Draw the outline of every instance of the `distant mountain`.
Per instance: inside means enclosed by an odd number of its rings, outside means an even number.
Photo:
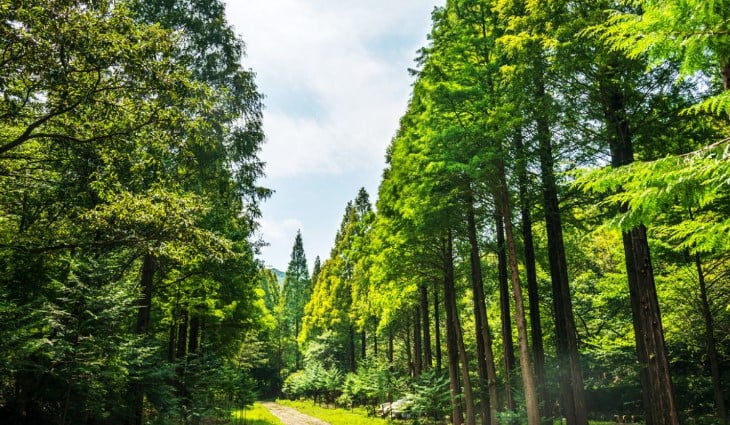
[[[270,270],[273,271],[277,278],[278,282],[280,286],[283,285],[283,282],[285,278],[286,273],[281,271],[277,269],[272,267]]]

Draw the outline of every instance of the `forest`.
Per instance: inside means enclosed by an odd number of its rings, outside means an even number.
[[[385,165],[375,201],[363,188],[347,204],[328,258],[307,262],[304,234],[297,233],[286,272],[268,269],[258,257],[264,241],[257,239],[261,205],[272,193],[262,185],[263,101],[252,70],[243,67],[244,45],[228,23],[221,0],[0,0],[0,271],[0,422],[9,424],[112,425],[229,423],[232,412],[262,400],[304,400],[335,412],[358,411],[404,417],[390,422],[470,425],[639,423],[649,425],[728,425],[730,362],[730,0],[448,0],[434,10],[428,44],[417,53],[409,102],[385,155]]]

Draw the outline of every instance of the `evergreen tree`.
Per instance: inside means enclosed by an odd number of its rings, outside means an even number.
[[[299,337],[302,326],[302,320],[304,313],[304,306],[308,303],[311,296],[311,285],[307,263],[302,240],[301,232],[298,230],[296,235],[282,289],[282,300],[288,335],[293,342],[294,346],[293,348],[295,357],[295,370],[301,369],[301,355],[296,341]]]

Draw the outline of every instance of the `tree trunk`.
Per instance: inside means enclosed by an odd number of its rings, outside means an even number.
[[[389,327],[388,332],[388,336],[387,353],[387,357],[389,364],[393,365],[392,364],[394,360],[394,343],[393,338],[392,331]]]
[[[413,359],[411,339],[411,324],[408,320],[405,333],[405,349],[407,358],[408,370],[409,376],[415,378],[416,374],[415,368],[415,364]]]
[[[156,264],[155,258],[152,254],[146,253],[143,259],[142,270],[140,280],[140,286],[142,293],[139,306],[135,330],[137,335],[145,335],[149,332],[150,322],[153,287]],[[129,425],[141,425],[144,421],[144,382],[136,382],[131,385],[130,391],[132,400],[131,405],[133,412]]]
[[[531,333],[532,349],[535,365],[535,374],[540,398],[543,402],[541,415],[546,418],[550,416],[550,412],[545,373],[545,358],[540,310],[540,298],[537,280],[536,263],[532,226],[531,209],[532,201],[529,194],[529,181],[527,171],[527,153],[524,146],[522,134],[519,130],[515,137],[515,144],[518,154],[516,173],[518,178],[520,211],[524,249],[525,269],[527,282]]]
[[[454,315],[454,311],[450,306],[455,303],[455,289],[452,245],[450,232],[446,240],[444,240],[444,308],[446,316],[446,340],[451,402],[452,410],[452,425],[463,425],[463,414],[460,402],[461,392],[461,387],[459,383],[459,359],[458,346],[456,332],[456,321]]]
[[[367,343],[366,332],[363,328],[363,330],[361,333],[361,359],[366,359],[366,349]]]
[[[517,251],[513,232],[509,196],[504,166],[501,157],[497,161],[497,172],[499,180],[498,189],[498,199],[497,204],[503,218],[510,278],[512,285],[512,292],[515,304],[515,320],[518,332],[518,340],[520,356],[520,361],[525,403],[527,414],[528,425],[540,425],[540,419],[539,406],[533,368],[528,341],[526,319],[523,303],[521,284],[517,260]]]
[[[188,323],[188,313],[187,309],[183,309],[179,325],[178,332],[178,340],[176,356],[179,360],[185,357],[187,353],[186,349],[187,349]]]
[[[423,370],[422,340],[421,335],[420,317],[420,313],[418,308],[414,309],[413,322],[414,351],[414,373],[416,377],[420,376]]]
[[[507,267],[507,261],[505,248],[503,220],[501,214],[497,213],[495,216],[497,239],[499,283],[500,302],[501,333],[503,342],[504,364],[504,379],[505,383],[504,396],[505,406],[507,410],[514,410],[514,402],[512,394],[512,380],[511,376],[515,365],[515,361],[512,334],[512,330]]]
[[[473,196],[469,193],[467,201],[467,223],[470,245],[471,278],[476,332],[476,340],[477,362],[480,384],[480,413],[482,425],[497,425],[497,414],[498,398],[496,370],[493,357],[491,336],[487,317],[481,265],[481,259],[477,235]]]
[[[554,163],[550,130],[547,112],[549,108],[549,100],[545,92],[542,72],[538,72],[536,77],[537,125],[537,133],[542,182],[543,202],[548,243],[549,261],[552,289],[556,339],[562,411],[568,425],[587,425],[588,422],[582,373],[579,361],[577,334],[572,306],[566,256],[556,181],[554,173]],[[538,61],[543,62],[541,57]]]
[[[700,289],[701,310],[705,327],[708,358],[710,365],[713,388],[716,415],[722,423],[727,424],[728,420],[724,399],[724,393],[721,381],[721,375],[719,358],[717,352],[713,319],[708,299],[707,288],[704,272],[701,261],[700,255],[696,254],[694,258],[697,271]]]
[[[187,308],[183,308],[182,311],[177,333],[178,334],[176,356],[178,360],[176,367],[176,375],[174,381],[174,386],[176,389],[177,395],[182,406],[188,406],[190,401],[188,397],[188,393],[185,382],[185,377],[187,370],[187,360],[188,324],[189,315]]]
[[[440,303],[438,294],[439,294],[438,288],[434,284],[434,326],[435,342],[435,346],[436,368],[440,373],[442,369],[442,357],[441,334],[440,320],[439,307]]]
[[[352,373],[356,371],[356,361],[355,334],[354,325],[349,325],[348,349],[349,358],[348,361],[349,365],[349,369]]]
[[[730,60],[726,60],[726,62],[721,64],[721,73],[723,84],[724,90],[730,90]]]
[[[176,321],[173,315],[173,319],[170,324],[169,330],[168,347],[167,358],[168,362],[172,363],[175,359],[176,335],[176,328],[177,330]]]
[[[422,322],[423,334],[424,370],[429,369],[433,366],[430,329],[429,309],[428,294],[428,290],[426,284],[420,284],[420,305]]]
[[[188,353],[193,355],[197,354],[199,346],[199,339],[200,321],[199,317],[197,313],[193,312],[191,315],[189,335],[188,348]]]
[[[148,333],[150,322],[152,298],[154,274],[155,272],[155,259],[153,255],[148,253],[144,257],[140,283],[140,287],[142,291],[142,295],[139,306],[136,325],[136,334],[141,335]]]
[[[463,339],[463,333],[460,321],[457,304],[454,295],[451,307],[454,311],[453,313],[455,330],[457,342],[458,354],[461,367],[461,377],[464,397],[465,409],[465,421],[466,425],[476,425],[476,416],[472,386],[469,374],[469,362]]]
[[[378,340],[378,335],[377,331],[375,331],[372,333],[373,337],[373,353],[375,358],[377,359],[379,353]]]
[[[700,254],[696,254],[693,256],[687,251],[688,258],[692,258],[697,272],[700,291],[700,308],[705,328],[708,359],[710,363],[711,379],[712,379],[715,410],[716,415],[722,424],[728,424],[727,412],[724,400],[724,393],[721,381],[721,376],[720,365],[715,337],[714,322],[709,302],[706,280]],[[689,210],[689,219],[694,219],[691,207]]]
[[[623,233],[623,241],[638,359],[641,369],[642,395],[647,425],[678,425],[678,414],[669,367],[649,247],[645,227],[639,226]],[[599,86],[603,99],[604,115],[608,132],[612,167],[619,167],[633,162],[633,151],[632,140],[622,90],[612,81],[619,81],[614,74],[618,67],[612,66],[607,72],[606,78],[599,81]],[[627,211],[627,205],[619,205],[620,210]]]

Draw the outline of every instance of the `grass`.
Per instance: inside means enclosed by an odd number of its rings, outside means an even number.
[[[303,413],[317,418],[334,425],[398,425],[410,423],[406,421],[392,421],[385,419],[368,416],[366,410],[362,408],[357,408],[350,410],[335,408],[327,408],[316,405],[311,401],[302,401],[276,400],[278,404],[294,408]],[[595,421],[591,420],[588,425],[616,425],[614,421]],[[258,425],[268,424],[268,422],[252,422],[253,424]],[[556,420],[553,425],[562,425],[562,421]],[[280,424],[278,421],[273,423]]]
[[[351,410],[326,408],[315,405],[310,401],[300,401],[276,400],[278,404],[294,408],[299,411],[306,414],[317,418],[334,425],[385,425],[397,423],[385,419],[373,417],[368,417],[365,409],[357,409]]]
[[[281,421],[273,415],[264,407],[259,403],[255,403],[251,408],[244,410],[238,410],[233,412],[233,419],[230,423],[230,425],[276,425],[284,425]]]

